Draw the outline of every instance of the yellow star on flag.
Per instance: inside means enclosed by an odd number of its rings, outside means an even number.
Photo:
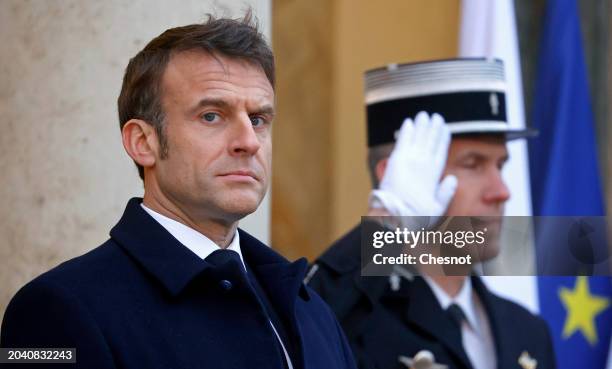
[[[562,335],[566,339],[579,330],[591,345],[595,345],[598,340],[595,325],[595,319],[597,315],[607,308],[610,304],[609,299],[591,294],[589,290],[588,279],[584,275],[576,278],[576,283],[574,289],[562,287],[559,290],[559,295],[566,310],[567,314]]]

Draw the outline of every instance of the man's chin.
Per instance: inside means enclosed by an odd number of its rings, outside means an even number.
[[[221,206],[221,207],[227,214],[240,219],[256,211],[260,204],[263,199],[263,196],[253,193],[240,193],[228,197]]]

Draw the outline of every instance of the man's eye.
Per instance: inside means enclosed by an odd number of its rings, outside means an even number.
[[[266,120],[263,118],[258,116],[254,116],[250,118],[253,126],[256,127],[260,126],[266,123]]]
[[[461,163],[461,166],[467,169],[474,169],[478,166],[478,162],[475,160],[466,160]]]
[[[211,123],[216,121],[219,117],[220,116],[216,113],[209,112],[202,115],[201,117],[203,121]]]

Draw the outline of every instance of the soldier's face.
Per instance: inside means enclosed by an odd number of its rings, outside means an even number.
[[[498,254],[504,205],[511,195],[502,177],[502,169],[508,158],[505,140],[502,136],[484,136],[479,138],[457,137],[453,138],[449,149],[449,153],[443,176],[450,174],[456,175],[458,182],[458,186],[455,194],[447,210],[446,215],[453,216],[471,216],[471,226],[464,226],[464,230],[487,230],[486,247],[471,250],[476,260],[483,261],[491,259]]]
[[[496,136],[484,136],[479,138],[469,137],[454,137],[449,148],[449,153],[443,177],[449,174],[455,175],[458,180],[458,186],[454,197],[447,210],[447,215],[454,216],[503,216],[504,205],[511,195],[502,177],[502,169],[508,158],[508,154],[504,138]]]

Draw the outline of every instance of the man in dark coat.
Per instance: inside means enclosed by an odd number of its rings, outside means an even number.
[[[369,162],[375,190],[371,194],[369,216],[501,216],[510,194],[501,176],[501,170],[508,157],[505,141],[534,134],[530,130],[510,128],[506,121],[503,66],[499,60],[459,59],[393,66],[369,71],[366,76],[366,97],[368,118]],[[361,250],[362,224],[337,241],[317,260],[308,274],[307,281],[333,309],[346,333],[360,368],[405,368],[414,366],[415,358],[428,358],[451,369],[552,369],[555,365],[551,339],[545,322],[522,307],[491,293],[478,276],[472,276],[469,267],[463,275],[451,276],[435,273],[423,265],[410,269],[395,266],[389,276],[362,276]],[[481,255],[481,261],[496,255],[495,247]],[[431,116],[419,110],[440,112]],[[376,224],[381,230],[386,225]]]
[[[91,252],[64,263],[27,284],[12,299],[3,317],[0,344],[4,348],[77,349],[74,354],[51,350],[20,353],[14,357],[58,358],[77,360],[73,364],[52,363],[52,368],[255,368],[354,369],[354,359],[342,331],[329,307],[302,282],[307,265],[304,259],[291,263],[251,236],[237,228],[239,219],[256,210],[267,191],[271,165],[271,122],[274,115],[274,65],[272,52],[248,15],[243,20],[209,19],[206,23],[170,29],[151,41],[128,65],[118,103],[124,148],[137,165],[145,187],[144,197],[130,200],[119,223],[112,229],[109,240]],[[19,364],[14,366],[40,368],[43,364]]]

